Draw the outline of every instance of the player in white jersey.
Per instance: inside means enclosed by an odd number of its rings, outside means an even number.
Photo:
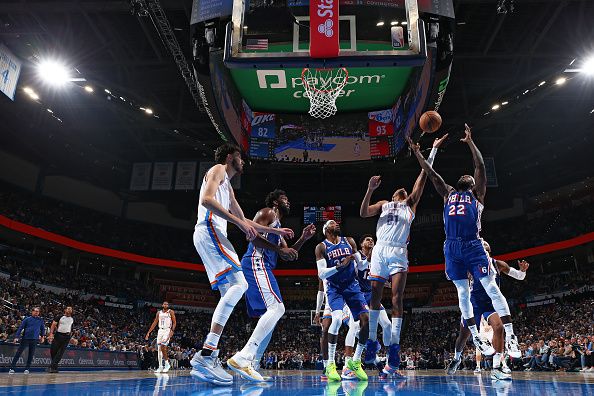
[[[198,219],[193,236],[194,245],[204,264],[212,289],[221,292],[221,298],[214,311],[210,330],[203,344],[202,350],[196,353],[190,362],[193,368],[191,374],[204,381],[219,385],[230,385],[234,378],[222,368],[218,356],[218,343],[225,325],[235,306],[248,288],[248,284],[241,270],[241,264],[233,247],[227,238],[227,222],[231,222],[238,226],[255,246],[277,252],[284,259],[289,261],[297,259],[297,252],[293,249],[271,244],[257,233],[274,233],[286,238],[293,238],[293,232],[286,228],[273,228],[261,225],[245,218],[244,214],[235,197],[230,181],[235,175],[242,172],[244,163],[238,147],[230,144],[224,144],[215,150],[215,160],[217,164],[210,168],[204,177],[200,192],[198,211]]]
[[[367,191],[361,205],[360,214],[364,218],[379,215],[376,230],[377,241],[373,251],[368,279],[371,280],[372,288],[369,332],[369,340],[367,341],[365,363],[370,364],[375,361],[380,345],[377,341],[377,330],[380,312],[382,291],[386,281],[391,281],[392,297],[392,313],[391,342],[388,354],[388,361],[381,375],[386,376],[393,374],[398,375],[397,370],[400,363],[399,353],[400,349],[400,331],[402,326],[403,310],[403,295],[407,277],[408,265],[407,245],[409,240],[410,228],[415,215],[416,208],[422,194],[427,177],[426,173],[422,170],[415,183],[412,191],[409,196],[404,188],[400,188],[395,191],[390,201],[385,200],[379,201],[371,205],[370,200],[373,193],[379,186],[381,182],[381,176],[374,176],[370,179]],[[434,141],[429,160],[432,164],[438,148],[447,137],[447,133],[441,138]]]
[[[173,336],[176,325],[176,319],[174,311],[170,309],[167,301],[164,301],[162,305],[162,310],[159,310],[144,339],[148,340],[151,333],[158,324],[157,342],[158,354],[158,369],[154,372],[158,373],[162,372],[165,373],[169,371],[170,367],[168,352],[168,345],[171,338]],[[163,359],[166,361],[163,367]]]

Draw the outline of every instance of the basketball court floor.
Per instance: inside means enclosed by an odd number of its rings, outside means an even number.
[[[63,372],[59,374],[33,373],[27,376],[21,373],[0,376],[0,396],[7,395],[125,395],[133,394],[144,395],[165,395],[222,396],[226,395],[267,396],[316,395],[339,396],[368,396],[443,395],[475,395],[480,396],[495,395],[499,396],[512,395],[553,395],[557,394],[578,395],[594,395],[594,373],[514,373],[514,381],[493,381],[487,372],[480,375],[462,372],[452,377],[446,375],[440,370],[408,372],[406,380],[380,380],[373,375],[368,382],[345,381],[341,383],[327,383],[320,380],[317,372],[305,371],[269,372],[274,378],[274,382],[263,384],[250,383],[237,378],[233,387],[215,387],[199,382],[185,371],[156,375],[147,371],[113,372]]]

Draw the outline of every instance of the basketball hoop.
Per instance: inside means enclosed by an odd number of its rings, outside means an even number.
[[[326,68],[314,69],[304,68],[302,72],[302,80],[305,91],[304,96],[308,97],[310,101],[310,107],[309,114],[313,117],[323,119],[333,116],[337,112],[336,101],[348,79],[348,70],[343,67],[334,69]]]

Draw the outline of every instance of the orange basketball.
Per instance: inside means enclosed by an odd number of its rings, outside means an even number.
[[[427,111],[421,115],[419,123],[421,130],[425,133],[431,133],[436,132],[440,128],[442,123],[442,119],[439,113],[435,111]]]

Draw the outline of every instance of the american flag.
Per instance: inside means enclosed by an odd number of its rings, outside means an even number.
[[[268,39],[247,39],[246,48],[248,50],[268,50]]]

